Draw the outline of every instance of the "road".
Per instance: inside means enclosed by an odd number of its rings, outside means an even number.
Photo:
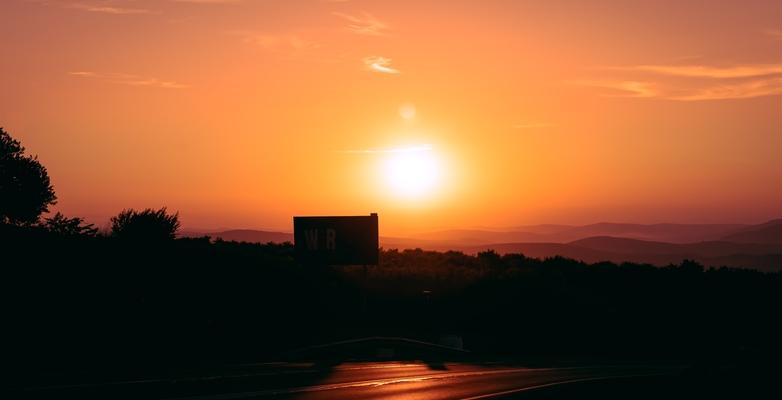
[[[390,362],[350,362],[337,365],[321,365],[309,363],[285,363],[240,365],[215,373],[196,376],[163,379],[155,378],[86,383],[51,385],[25,389],[26,394],[38,398],[145,398],[188,400],[214,400],[270,398],[301,399],[472,399],[491,398],[554,385],[620,378],[674,374],[682,369],[674,366],[618,365],[601,365],[546,368],[533,368],[510,364],[488,363]]]

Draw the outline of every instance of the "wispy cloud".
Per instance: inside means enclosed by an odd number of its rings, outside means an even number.
[[[103,4],[104,5],[75,3],[68,5],[68,7],[85,11],[99,13],[119,15],[138,14],[149,14],[153,12],[149,9],[139,8],[134,8],[120,7]]]
[[[618,71],[635,75],[644,74],[644,81],[624,79],[620,77],[606,79],[574,81],[575,84],[614,90],[612,93],[604,93],[603,96],[647,98],[658,98],[681,101],[697,101],[739,99],[745,99],[782,94],[782,63],[773,63],[769,64],[750,64],[727,66],[697,65],[641,65],[603,68],[607,71]]]
[[[379,20],[372,15],[366,12],[364,12],[359,16],[338,12],[333,12],[332,14],[346,20],[350,23],[347,27],[348,30],[354,33],[362,35],[381,36],[385,35],[388,28],[387,24]]]
[[[764,31],[764,33],[773,39],[776,40],[782,41],[782,30],[776,29],[768,29]]]
[[[90,12],[108,14],[120,15],[141,14],[153,14],[157,12],[147,8],[127,7],[121,5],[128,2],[120,2],[109,0],[100,2],[94,0],[90,2],[79,2],[67,4],[66,7],[77,9]],[[234,4],[243,2],[245,0],[169,0],[167,1],[178,3],[205,4]]]
[[[372,154],[395,153],[405,153],[424,152],[433,150],[433,145],[428,144],[419,145],[406,147],[388,148],[374,149],[346,150],[342,151],[343,153],[362,154]]]
[[[685,77],[720,78],[741,78],[763,76],[769,75],[782,74],[782,64],[764,64],[762,65],[745,65],[726,67],[718,67],[699,65],[643,65],[628,67],[617,67],[612,69],[630,70]]]
[[[102,73],[90,71],[74,71],[69,73],[70,75],[78,77],[95,79],[112,83],[136,86],[144,86],[171,89],[181,89],[191,87],[188,85],[173,81],[154,78],[144,77],[136,75],[121,73]]]
[[[85,77],[95,77],[98,75],[94,72],[88,71],[72,71],[74,72],[69,72],[70,75]]]
[[[364,64],[371,70],[377,72],[389,74],[400,74],[401,72],[396,69],[391,67],[391,59],[383,57],[375,56],[365,57],[363,60]]]
[[[770,78],[744,82],[724,84],[693,90],[686,94],[670,96],[669,98],[674,100],[689,101],[717,100],[732,99],[744,99],[782,94],[782,78]]]
[[[578,85],[609,89],[614,91],[611,93],[603,94],[604,96],[613,97],[624,97],[647,98],[658,96],[658,92],[654,88],[654,84],[649,82],[629,81],[618,80],[614,81],[610,80],[583,80],[572,82]]]
[[[576,84],[619,91],[619,93],[604,93],[603,96],[610,97],[657,98],[680,101],[699,101],[737,99],[745,99],[782,94],[782,78],[774,77],[773,78],[759,79],[748,81],[711,82],[707,84],[691,84],[685,87],[673,85],[654,84],[646,82],[618,81],[583,81],[573,82]]]

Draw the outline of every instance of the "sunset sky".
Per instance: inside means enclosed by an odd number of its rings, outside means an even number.
[[[47,167],[60,202],[52,209],[102,225],[123,208],[167,207],[180,212],[183,226],[190,229],[248,228],[290,230],[292,215],[380,215],[381,234],[390,235],[458,227],[508,227],[540,223],[644,222],[760,222],[782,216],[782,1],[506,1],[2,0],[0,4],[0,123]]]

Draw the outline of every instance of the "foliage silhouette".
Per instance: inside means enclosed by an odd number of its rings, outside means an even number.
[[[83,218],[77,217],[69,218],[58,212],[54,216],[45,218],[42,226],[50,232],[61,235],[68,236],[94,236],[98,234],[98,229],[94,227],[94,224],[85,224]]]
[[[164,207],[158,210],[148,208],[142,211],[138,211],[131,209],[124,210],[117,215],[111,218],[111,235],[120,239],[148,241],[162,241],[174,239],[180,226],[178,213],[168,214],[166,208]]]
[[[16,225],[31,225],[38,222],[41,214],[48,211],[48,206],[56,204],[56,197],[46,169],[37,159],[37,157],[25,155],[25,150],[19,141],[14,139],[4,130],[0,127],[0,223],[8,223]]]

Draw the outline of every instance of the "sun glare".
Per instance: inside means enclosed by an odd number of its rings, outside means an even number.
[[[398,149],[389,153],[385,163],[385,171],[386,179],[392,194],[398,197],[419,199],[432,194],[435,190],[439,182],[441,173],[438,160],[429,146],[419,146],[410,148]]]

